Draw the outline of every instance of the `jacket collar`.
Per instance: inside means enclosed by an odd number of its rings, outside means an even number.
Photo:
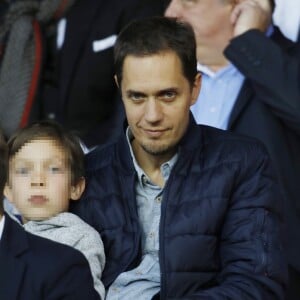
[[[183,160],[180,158],[184,157],[188,160],[188,155],[192,150],[197,149],[197,151],[201,151],[202,146],[203,142],[203,126],[197,125],[191,113],[190,114],[189,123],[185,134],[179,143],[178,148],[179,146],[179,155],[178,160]],[[135,172],[135,170],[132,159],[125,133],[121,135],[121,136],[117,142],[116,149],[116,154],[115,161],[118,166],[120,166],[124,173],[131,174]]]
[[[284,36],[280,30],[277,26],[274,26],[274,30],[270,38],[278,44],[281,48],[285,50],[289,48],[291,48],[295,46],[295,43]]]

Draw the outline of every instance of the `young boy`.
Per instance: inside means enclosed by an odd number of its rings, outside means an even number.
[[[83,253],[89,262],[94,281],[95,288],[100,295],[104,299],[105,288],[100,280],[105,261],[103,244],[98,233],[78,217],[68,212],[70,199],[75,201],[79,199],[85,187],[84,170],[84,156],[77,138],[57,124],[49,121],[42,121],[28,126],[20,130],[8,140],[9,152],[9,175],[5,190],[6,197],[13,203],[20,213],[25,230],[40,236],[74,247]]]

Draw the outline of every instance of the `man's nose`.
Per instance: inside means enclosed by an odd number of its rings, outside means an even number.
[[[167,6],[164,14],[166,17],[177,18],[179,17],[180,9],[180,5],[178,0],[171,0]]]
[[[153,98],[154,99],[149,99],[145,108],[145,118],[147,122],[154,123],[159,122],[162,118],[162,114],[163,116],[161,105],[157,100]]]

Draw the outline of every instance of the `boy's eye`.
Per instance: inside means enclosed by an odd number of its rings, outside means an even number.
[[[197,0],[181,0],[182,4],[185,5],[189,5],[197,3]]]
[[[15,173],[21,175],[25,175],[29,174],[30,171],[29,168],[25,167],[19,167],[15,169]]]
[[[63,172],[63,168],[62,167],[54,166],[49,166],[48,171],[53,174],[61,174]]]

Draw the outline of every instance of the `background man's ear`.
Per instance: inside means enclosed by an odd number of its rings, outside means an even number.
[[[85,188],[85,178],[83,177],[81,177],[75,185],[71,187],[71,189],[70,196],[71,200],[79,200]]]

